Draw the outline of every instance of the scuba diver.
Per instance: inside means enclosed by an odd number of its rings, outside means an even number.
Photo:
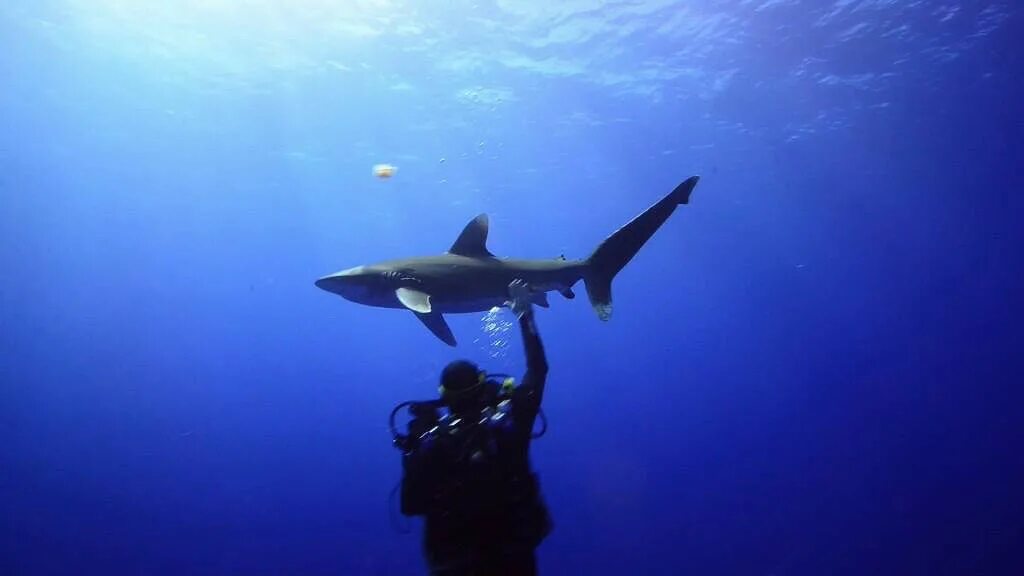
[[[547,425],[540,410],[548,367],[543,347],[534,320],[529,287],[519,279],[509,285],[509,306],[518,318],[525,349],[527,369],[521,384],[516,387],[514,379],[485,372],[469,361],[459,360],[449,363],[441,373],[440,400],[402,402],[390,414],[395,446],[402,451],[401,511],[405,516],[424,516],[423,551],[432,576],[516,576],[537,574],[535,550],[553,527],[529,458],[530,439],[540,436],[532,431],[539,413],[545,430]],[[394,428],[394,417],[405,406],[412,418],[404,435]]]

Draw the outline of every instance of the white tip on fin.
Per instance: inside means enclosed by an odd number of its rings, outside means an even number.
[[[427,314],[431,313],[430,295],[413,289],[403,287],[396,290],[396,295],[399,301],[407,308],[415,312],[422,314]]]
[[[598,317],[602,321],[607,321],[611,319],[612,313],[612,303],[605,303],[603,304],[594,304],[593,307]]]

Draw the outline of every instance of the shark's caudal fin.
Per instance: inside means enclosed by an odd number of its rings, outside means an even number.
[[[688,203],[690,195],[699,180],[699,176],[692,176],[676,187],[672,192],[604,240],[587,260],[588,268],[584,276],[584,280],[588,296],[593,307],[601,320],[607,320],[611,317],[612,307],[611,282],[615,276],[635,255],[646,242],[670,216],[678,205]]]

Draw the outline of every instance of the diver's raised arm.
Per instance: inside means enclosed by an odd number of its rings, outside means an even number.
[[[522,382],[522,386],[535,405],[539,406],[542,399],[548,368],[545,351],[534,318],[530,292],[528,286],[522,280],[516,280],[510,285],[509,290],[511,299],[509,304],[513,312],[517,315],[525,351],[527,370]]]

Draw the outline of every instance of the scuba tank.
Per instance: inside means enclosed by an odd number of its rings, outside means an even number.
[[[436,429],[440,421],[443,404],[442,400],[429,400],[425,401],[406,401],[399,404],[392,410],[389,419],[389,425],[393,438],[393,445],[403,452],[409,452],[419,445],[421,439]],[[401,434],[396,427],[395,420],[399,411],[408,406],[408,412],[411,417],[407,425],[407,434]]]

